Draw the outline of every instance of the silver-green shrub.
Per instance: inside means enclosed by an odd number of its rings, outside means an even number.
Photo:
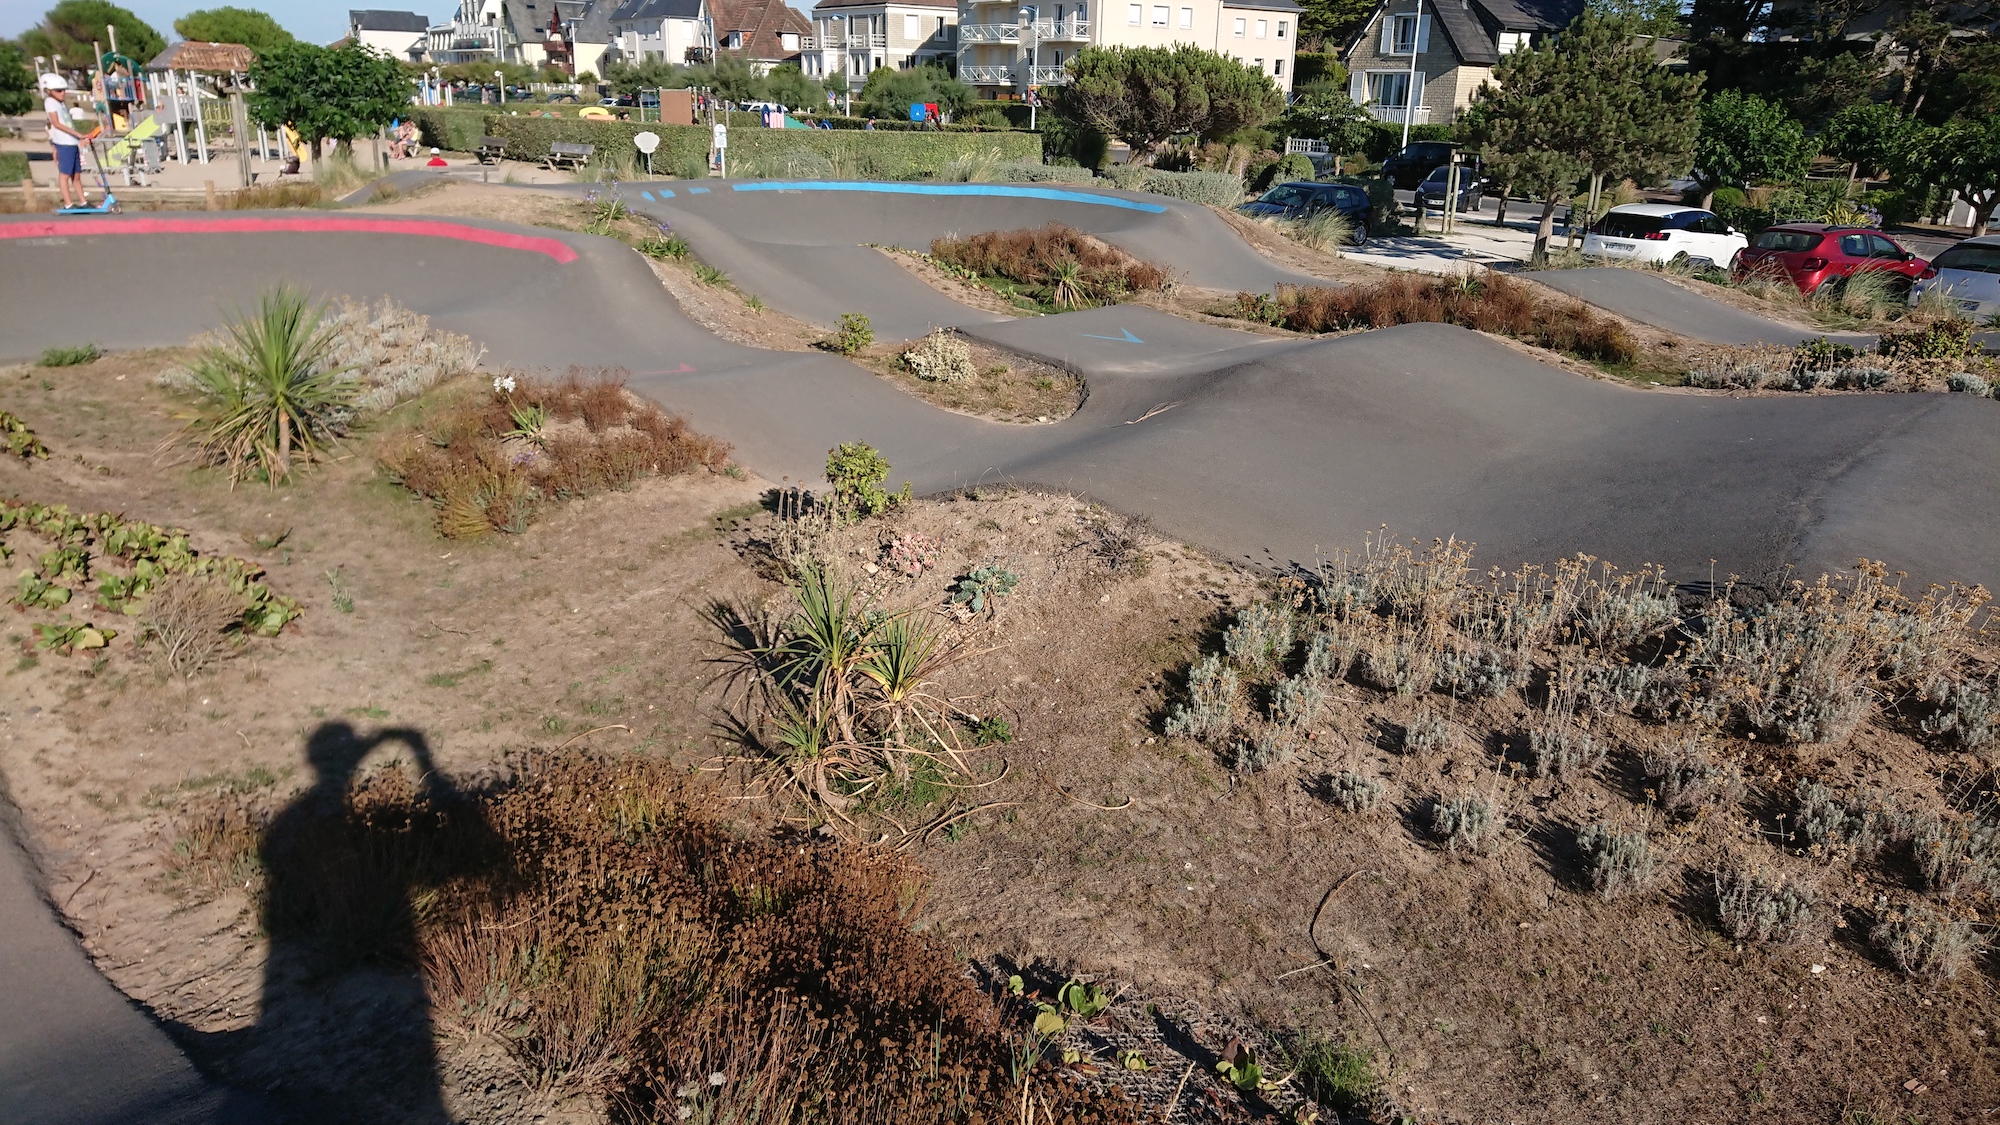
[[[1631,891],[1643,889],[1657,871],[1657,861],[1645,831],[1619,832],[1602,823],[1594,823],[1578,831],[1576,841],[1593,889],[1602,897],[1610,899]]]
[[[1919,904],[1909,904],[1898,909],[1888,908],[1885,902],[1877,902],[1883,915],[1871,931],[1871,939],[1902,971],[1911,976],[1935,980],[1949,980],[1957,976],[1981,945],[1972,923]]]
[[[1294,643],[1294,615],[1290,607],[1282,603],[1263,602],[1251,605],[1240,612],[1235,622],[1225,631],[1224,650],[1231,663],[1244,670],[1261,670],[1280,667],[1290,654]]]
[[[1232,206],[1241,201],[1243,194],[1243,181],[1237,175],[1208,172],[1169,172],[1149,170],[1140,182],[1140,190],[1200,204],[1220,206]]]
[[[1427,710],[1422,710],[1413,715],[1403,728],[1401,747],[1406,754],[1418,754],[1443,748],[1449,744],[1452,730],[1452,724],[1442,716]]]
[[[997,182],[1051,182],[1075,184],[1089,184],[1097,178],[1091,169],[1073,165],[1069,166],[1002,162],[992,168],[992,179]]]
[[[1238,673],[1224,664],[1220,657],[1210,654],[1190,670],[1188,702],[1176,706],[1166,722],[1165,730],[1168,735],[1210,742],[1223,740],[1235,729],[1241,685]]]
[[[1871,859],[1886,846],[1894,832],[1893,818],[1886,802],[1865,797],[1850,804],[1839,799],[1826,786],[1814,781],[1801,781],[1795,790],[1797,831],[1815,854],[1827,859],[1844,854],[1859,860]]]
[[[1705,806],[1734,804],[1742,796],[1743,782],[1740,768],[1733,762],[1715,761],[1709,749],[1698,737],[1690,737],[1658,745],[1641,755],[1641,765],[1654,796],[1661,808],[1670,813],[1692,813]]]
[[[1904,829],[1911,839],[1912,855],[1923,873],[1928,889],[1949,899],[1971,890],[1984,889],[1990,892],[2000,890],[2000,825],[1986,817],[1941,816],[1926,814],[1908,818]]]
[[[1786,943],[1799,936],[1809,921],[1816,898],[1811,889],[1754,869],[1727,869],[1715,873],[1713,879],[1718,915],[1724,931],[1737,940]]]
[[[1309,724],[1326,698],[1326,691],[1312,679],[1303,676],[1281,680],[1273,690],[1270,717],[1273,723],[1290,731],[1300,730]]]
[[[1297,744],[1295,733],[1285,728],[1271,727],[1259,732],[1255,737],[1239,740],[1234,767],[1238,772],[1246,774],[1255,773],[1288,761],[1293,757]]]
[[[1448,851],[1466,850],[1481,853],[1489,852],[1498,844],[1504,832],[1504,815],[1496,799],[1477,793],[1470,793],[1451,800],[1438,797],[1433,808],[1432,830]]]
[[[2000,688],[1978,681],[1963,680],[1935,686],[1925,693],[1938,701],[1937,711],[1920,721],[1921,730],[1933,735],[1948,735],[1955,744],[1967,749],[1982,747],[1994,741],[1996,728],[2000,728]]]
[[[970,349],[956,333],[947,328],[934,328],[925,338],[902,353],[902,362],[912,373],[925,380],[946,383],[959,383],[972,379],[976,373]]]
[[[1878,390],[1888,385],[1895,377],[1893,373],[1883,368],[1867,366],[1856,366],[1839,369],[1832,384],[1838,389],[1853,390]]]
[[[1381,782],[1353,772],[1344,772],[1329,776],[1326,783],[1326,796],[1331,803],[1349,813],[1360,813],[1369,811],[1378,806],[1384,793],[1384,787]]]
[[[1953,373],[1947,377],[1946,384],[1949,391],[1984,397],[1991,395],[1993,391],[1992,385],[1984,377],[1970,371]]]
[[[1565,778],[1591,772],[1602,764],[1606,756],[1606,748],[1586,730],[1566,723],[1555,723],[1533,727],[1529,731],[1529,751],[1531,772],[1538,778]]]
[[[1439,656],[1434,686],[1453,695],[1469,698],[1486,698],[1499,696],[1522,685],[1525,679],[1520,663],[1507,652],[1493,645],[1477,644],[1469,648],[1447,650]]]

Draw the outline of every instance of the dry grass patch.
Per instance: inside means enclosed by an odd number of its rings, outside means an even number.
[[[465,387],[425,417],[418,430],[389,439],[379,457],[384,468],[397,483],[436,505],[438,531],[449,538],[471,538],[496,530],[519,534],[542,507],[610,490],[622,490],[646,476],[670,476],[698,470],[720,471],[726,464],[730,446],[689,429],[687,421],[624,389],[624,371],[571,369],[562,379],[551,381],[524,375],[496,376],[490,389]]]
[[[1491,271],[1443,278],[1400,273],[1371,284],[1339,287],[1280,287],[1271,294],[1237,293],[1233,313],[1240,319],[1310,333],[1386,327],[1408,323],[1450,323],[1479,331],[1509,336],[1553,350],[1600,362],[1629,363],[1638,357],[1638,347],[1622,322],[1577,301],[1544,299],[1527,286]]]
[[[1164,268],[1139,260],[1102,241],[1056,222],[1040,229],[985,233],[961,238],[948,237],[935,240],[930,247],[931,260],[990,283],[999,282],[1014,294],[1051,309],[1068,310],[1118,302],[1131,294],[1167,289],[1173,280]]]

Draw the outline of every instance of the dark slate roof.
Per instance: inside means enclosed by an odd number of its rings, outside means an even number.
[[[413,12],[382,10],[349,10],[350,28],[365,31],[403,32],[423,33],[428,29],[429,22],[425,16]]]
[[[1302,11],[1302,6],[1292,0],[1222,0],[1222,7],[1233,9],[1240,8],[1289,12]]]
[[[1485,28],[1464,0],[1437,0],[1428,6],[1434,18],[1433,27],[1442,27],[1461,63],[1489,66],[1496,64],[1499,58],[1492,33]],[[1487,0],[1479,0],[1483,5]]]
[[[1565,28],[1584,12],[1587,0],[1474,0],[1499,29],[1518,31],[1551,31]]]
[[[619,21],[643,19],[696,19],[701,15],[702,0],[627,0],[612,13],[610,18]]]
[[[610,23],[612,14],[619,5],[618,0],[590,0],[582,6],[582,13],[573,26],[571,33],[572,42],[589,43],[610,43],[612,38]],[[561,7],[567,17],[569,13],[568,3],[564,3]]]

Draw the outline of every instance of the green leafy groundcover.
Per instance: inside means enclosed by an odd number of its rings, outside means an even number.
[[[1039,134],[991,130],[979,133],[752,129],[731,130],[729,153],[731,161],[762,161],[806,153],[863,166],[869,175],[890,179],[923,177],[934,174],[959,156],[996,153],[1001,161],[1038,163],[1042,152]],[[676,168],[706,160],[710,136],[707,127],[503,116],[487,116],[484,128],[507,141],[509,158],[539,161],[555,142],[594,144],[600,154],[633,150],[631,138],[640,131],[652,131],[663,139],[651,162],[655,168]]]
[[[52,608],[67,604],[73,591],[67,582],[81,587],[94,575],[98,603],[107,609],[134,616],[142,612],[146,598],[168,576],[182,574],[221,581],[244,599],[243,632],[273,637],[301,614],[297,601],[275,593],[260,580],[264,569],[253,562],[230,556],[198,557],[185,530],[129,520],[112,513],[75,514],[64,505],[22,503],[0,499],[0,533],[19,527],[52,542],[54,548],[38,557],[36,568],[22,570],[14,600],[19,605]],[[130,566],[129,573],[110,572],[106,565],[115,560]]]

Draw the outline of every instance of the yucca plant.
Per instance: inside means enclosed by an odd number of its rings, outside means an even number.
[[[1082,265],[1074,260],[1061,260],[1053,264],[1049,271],[1048,294],[1049,305],[1059,308],[1075,308],[1087,305],[1089,301],[1086,289],[1086,280]]]
[[[360,386],[342,375],[350,368],[330,365],[337,332],[323,322],[324,305],[314,305],[303,291],[283,285],[262,294],[255,315],[240,317],[227,327],[225,342],[207,349],[190,368],[204,403],[191,426],[197,451],[209,462],[230,468],[232,483],[261,471],[271,484],[289,478],[294,454],[308,460],[320,454],[335,435]]]

